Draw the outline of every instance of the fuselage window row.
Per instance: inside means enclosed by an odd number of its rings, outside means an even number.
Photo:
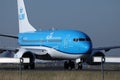
[[[62,40],[58,39],[51,39],[47,40],[23,40],[23,42],[62,42]]]

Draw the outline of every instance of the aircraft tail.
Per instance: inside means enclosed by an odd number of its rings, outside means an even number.
[[[26,11],[25,5],[23,0],[17,0],[18,6],[18,13],[19,27],[19,33],[29,32],[33,31],[32,32],[37,30],[29,23]]]

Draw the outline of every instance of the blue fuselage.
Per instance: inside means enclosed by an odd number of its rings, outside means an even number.
[[[40,31],[25,33],[20,33],[19,36],[19,44],[22,46],[42,46],[52,48],[58,51],[63,52],[67,54],[84,54],[89,52],[90,50],[91,52],[92,44],[90,39],[85,33],[75,30],[46,30],[48,31],[44,30],[46,31]]]

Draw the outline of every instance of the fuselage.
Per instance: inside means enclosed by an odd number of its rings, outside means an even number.
[[[33,50],[36,46],[38,49],[42,49],[49,50],[48,54],[52,57],[54,58],[58,58],[58,59],[62,57],[64,58],[62,59],[70,59],[68,58],[73,59],[81,57],[81,56],[86,54],[91,51],[92,47],[92,43],[90,39],[85,33],[75,30],[47,30],[43,31],[39,31],[24,33],[20,33],[19,36],[19,44],[24,47],[25,45],[25,48],[32,48],[33,46]]]

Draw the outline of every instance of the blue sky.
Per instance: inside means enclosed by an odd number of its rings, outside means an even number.
[[[120,45],[120,35],[119,37],[120,31],[120,0],[25,0],[25,4],[27,9],[28,14],[30,23],[37,29],[50,29],[53,27],[57,29],[74,29],[82,31],[88,34],[91,38],[93,42],[93,47],[98,47],[111,46]],[[0,0],[0,33],[10,34],[17,35],[18,33],[18,28],[17,9],[17,0]],[[7,44],[11,41],[10,43],[12,43],[9,47],[13,46],[13,43],[16,41],[16,42],[14,45],[16,45],[18,41],[9,39],[9,41],[6,38],[4,39],[0,37],[1,41],[2,40],[1,44],[2,42],[1,47],[2,45],[6,46],[2,43],[6,43]],[[116,49],[118,50],[112,50],[110,53],[117,55],[120,55],[120,49]]]

